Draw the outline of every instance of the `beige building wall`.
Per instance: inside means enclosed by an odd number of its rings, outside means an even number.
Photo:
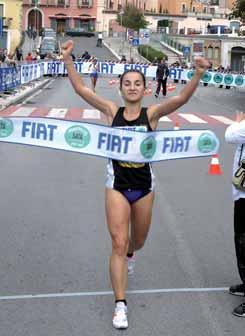
[[[201,12],[205,9],[203,8],[208,6],[202,4],[198,1],[194,0],[159,0],[158,3],[158,9],[159,11],[161,5],[162,10],[167,10],[169,14],[175,15],[179,15],[183,14],[183,10],[184,8],[186,12],[190,12],[194,10],[200,12]]]
[[[157,12],[159,0],[116,0],[112,1],[108,0],[103,0],[105,8],[113,10],[118,10],[118,8],[123,7],[124,7],[128,4],[132,4],[141,9],[144,11],[149,11],[154,10]],[[100,3],[103,1],[101,0],[96,0]],[[113,6],[110,5],[113,4]]]
[[[21,40],[21,36],[22,28],[21,26],[22,22],[22,0],[7,0],[3,1],[1,0],[0,3],[4,5],[4,13],[5,21],[4,21],[7,26],[8,35],[7,44],[8,53],[12,55],[15,51],[16,47],[20,44]]]

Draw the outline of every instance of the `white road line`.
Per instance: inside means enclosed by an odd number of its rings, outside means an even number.
[[[159,121],[164,122],[171,122],[173,121],[169,118],[165,116],[163,117],[161,117]]]
[[[28,116],[37,108],[35,107],[22,106],[19,108],[11,114],[11,117],[23,116],[24,117]]]
[[[221,122],[222,123],[227,124],[225,125],[229,125],[233,123],[234,123],[234,121],[228,118],[223,116],[213,115],[209,115],[209,117],[211,117]]]
[[[99,291],[97,292],[82,292],[64,293],[60,293],[38,294],[23,295],[7,296],[0,296],[0,301],[9,300],[33,299],[52,298],[78,297],[99,296],[104,296],[113,295],[113,291]],[[228,291],[229,287],[217,287],[213,288],[182,288],[164,289],[160,289],[138,290],[130,290],[125,293],[132,294],[148,294],[181,293],[193,293],[197,292],[197,293],[220,292],[224,292]]]
[[[84,109],[82,113],[82,117],[85,119],[99,119],[101,118],[100,111],[95,109]]]
[[[193,114],[181,113],[179,113],[179,117],[180,116],[188,121],[192,123],[207,123],[206,121],[200,118]]]
[[[65,116],[68,110],[67,108],[52,108],[47,115],[47,117],[56,118],[65,118]]]

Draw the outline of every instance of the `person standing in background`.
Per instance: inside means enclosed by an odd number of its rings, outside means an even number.
[[[102,47],[102,42],[103,36],[102,32],[99,32],[98,34],[97,47]]]
[[[237,188],[233,186],[234,214],[234,237],[236,254],[237,262],[238,269],[241,280],[241,284],[231,286],[229,289],[229,293],[233,295],[240,296],[245,296],[245,185],[243,190]],[[227,128],[225,134],[225,138],[228,143],[236,144],[237,146],[234,159],[233,168],[233,177],[243,162],[244,168],[245,168],[245,112],[239,112],[236,117],[236,121]],[[233,314],[240,317],[245,317],[245,301],[233,310]]]
[[[164,97],[166,96],[167,90],[167,79],[169,75],[169,70],[167,65],[165,61],[165,59],[162,59],[160,63],[158,65],[156,72],[156,78],[158,85],[157,84],[157,89],[155,95],[155,96],[157,99],[162,86],[162,92]]]

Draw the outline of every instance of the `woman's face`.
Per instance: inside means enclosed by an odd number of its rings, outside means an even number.
[[[131,72],[126,74],[123,78],[121,89],[121,92],[124,99],[129,102],[137,102],[141,100],[144,94],[145,89],[144,84],[143,78],[142,77],[139,73],[135,72]]]

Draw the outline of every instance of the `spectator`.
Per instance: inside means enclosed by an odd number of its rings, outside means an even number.
[[[245,180],[244,179],[241,185],[235,187],[233,184],[234,215],[234,238],[237,262],[238,269],[242,284],[231,286],[229,290],[230,294],[238,296],[245,296],[245,224]],[[236,121],[228,127],[225,133],[225,138],[228,143],[237,144],[233,166],[233,174],[234,176],[238,174],[238,172],[241,177],[245,178],[243,174],[241,166],[245,168],[245,113],[241,112],[237,114]],[[233,314],[240,317],[245,317],[245,303],[243,303],[235,308]]]
[[[89,51],[85,51],[82,56],[82,60],[88,60],[92,57],[91,56],[88,52]]]
[[[95,46],[99,47],[103,47],[102,46],[103,35],[102,32],[99,32],[98,34],[97,45]]]
[[[121,61],[119,62],[126,63],[127,61],[125,55],[122,55]]]
[[[23,53],[21,48],[16,48],[16,57],[18,61],[23,61],[24,60],[23,57]]]
[[[162,59],[160,63],[158,65],[156,72],[156,77],[158,84],[157,89],[155,95],[156,98],[158,98],[161,88],[162,85],[162,92],[164,97],[166,96],[167,88],[166,89],[167,83],[167,79],[169,75],[169,70],[167,65],[166,64],[165,59]]]
[[[30,52],[29,52],[25,59],[27,61],[32,61],[33,59],[32,53]]]

